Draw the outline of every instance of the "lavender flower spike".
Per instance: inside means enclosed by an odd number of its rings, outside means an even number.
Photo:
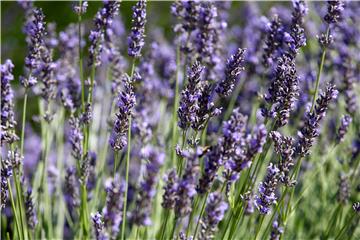
[[[328,10],[326,15],[325,15],[324,19],[328,24],[335,23],[339,22],[341,20],[342,16],[342,12],[344,9],[343,2],[339,0],[330,0],[332,1],[328,1]]]
[[[80,3],[79,5],[75,5],[73,8],[74,12],[79,15],[82,15],[86,13],[88,5],[88,2],[87,1],[83,1],[80,6]]]
[[[272,140],[273,140],[274,144],[275,151],[279,156],[280,154],[280,159],[278,165],[280,172],[279,181],[289,187],[293,186],[295,183],[295,181],[291,179],[290,172],[292,168],[294,165],[294,139],[291,137],[286,137],[282,135],[278,132],[276,131],[272,131],[269,135]]]
[[[307,112],[305,118],[305,123],[301,130],[298,133],[298,137],[299,139],[296,147],[296,151],[297,155],[304,156],[308,154],[311,147],[312,147],[314,139],[319,135],[320,122],[325,115],[331,100],[337,98],[338,92],[333,85],[327,85],[325,92],[321,94],[319,98],[316,100],[316,104],[314,112]]]
[[[44,20],[45,17],[41,9],[34,9],[32,13],[27,16],[31,19],[28,19],[26,24],[24,30],[27,36],[26,40],[27,42],[29,51],[27,56],[25,59],[25,66],[28,73],[28,77],[20,77],[20,83],[26,88],[34,86],[37,82],[36,74],[40,66],[41,58],[41,50],[45,45],[44,39],[46,35],[46,28]]]
[[[347,203],[350,196],[350,189],[349,180],[348,176],[343,173],[340,175],[339,184],[339,188],[337,196],[337,198],[340,204],[344,204],[345,205]]]
[[[125,187],[123,183],[117,174],[114,179],[110,180],[106,183],[106,190],[107,194],[106,199],[106,204],[103,210],[104,221],[106,228],[110,230],[110,235],[115,239],[120,229],[120,225],[122,220],[122,210],[123,204],[124,198],[123,200],[124,187]]]
[[[188,71],[188,83],[185,89],[182,91],[181,96],[180,105],[178,111],[179,122],[178,124],[181,129],[186,130],[191,124],[195,122],[196,116],[196,112],[198,107],[197,105],[197,101],[200,95],[200,88],[199,84],[201,80],[201,74],[204,68],[200,64],[199,62],[195,62],[192,66]]]
[[[210,194],[207,203],[206,209],[205,211],[206,213],[201,222],[201,230],[199,239],[213,239],[216,232],[218,223],[223,219],[225,212],[228,207],[228,203],[224,202],[222,198],[221,193],[217,192],[215,192]]]
[[[345,136],[352,121],[352,118],[348,115],[346,115],[342,117],[340,126],[337,132],[336,142],[339,143],[343,141]]]
[[[132,57],[140,57],[141,55],[141,50],[144,45],[145,30],[146,18],[146,0],[139,0],[133,8],[132,25],[130,36],[128,38],[128,55]]]
[[[14,66],[10,60],[6,60],[5,63],[0,66],[1,70],[1,147],[5,143],[12,143],[18,139],[17,135],[16,135],[14,130],[16,125],[14,110],[14,105],[13,101],[14,95],[10,83],[14,78],[12,73]]]
[[[118,106],[118,113],[116,114],[116,118],[110,138],[109,142],[114,151],[118,151],[124,148],[127,143],[126,135],[129,127],[129,118],[132,112],[136,100],[132,85],[133,81],[126,73],[123,77],[124,90],[119,94],[117,106]]]
[[[26,214],[27,224],[30,229],[34,230],[37,223],[36,211],[35,211],[33,202],[32,197],[32,190],[33,189],[29,188],[25,196],[25,202]]]
[[[274,220],[272,224],[272,230],[270,236],[270,240],[279,240],[284,231],[283,227],[281,227],[278,220]]]
[[[219,84],[216,89],[216,91],[220,96],[227,97],[231,94],[234,89],[236,83],[240,74],[244,69],[243,65],[244,59],[244,55],[246,50],[244,49],[239,48],[235,54],[230,57],[227,61],[225,72],[225,79],[222,80]]]
[[[167,175],[165,179],[163,180],[167,183],[166,184],[164,187],[164,191],[162,204],[161,204],[163,208],[168,209],[173,209],[175,206],[177,189],[178,187],[178,180],[177,176],[176,171],[175,169],[172,169]]]
[[[148,163],[146,166],[146,172],[143,181],[141,182],[139,195],[136,201],[136,209],[132,218],[135,224],[144,226],[148,226],[152,224],[150,217],[151,212],[152,208],[152,200],[156,193],[156,188],[157,176],[160,169],[165,159],[165,155],[151,147],[150,148],[148,154],[147,152]]]
[[[259,193],[260,194],[255,197],[255,205],[261,214],[269,214],[271,210],[271,208],[270,210],[271,205],[275,204],[277,199],[275,195],[275,191],[278,185],[278,176],[280,171],[276,166],[271,163],[270,164],[267,169],[267,174],[265,180],[261,182],[258,189]]]
[[[108,238],[106,234],[105,235],[104,226],[104,222],[103,222],[101,214],[98,212],[96,213],[91,215],[91,218],[93,223],[95,234],[96,240],[107,240]]]
[[[101,64],[100,55],[103,49],[103,44],[105,32],[112,24],[114,18],[118,13],[120,3],[117,1],[111,1],[105,0],[103,7],[97,13],[94,20],[95,25],[95,29],[91,31],[89,37],[90,41],[89,54],[89,64],[91,67],[94,63],[96,67]]]
[[[175,215],[178,217],[184,217],[188,215],[192,210],[192,200],[196,193],[196,182],[197,176],[199,172],[199,164],[198,159],[202,152],[200,148],[194,150],[194,152],[190,152],[184,151],[183,153],[187,161],[186,168],[182,178],[179,182],[179,185],[177,191],[177,196],[175,204]]]
[[[1,163],[1,208],[0,208],[1,210],[5,208],[8,196],[8,180],[13,174],[11,163],[8,159],[3,159]]]
[[[80,123],[78,118],[72,117],[71,117],[69,121],[70,127],[71,125],[70,137],[70,141],[72,149],[72,156],[78,161],[82,160],[83,152],[82,144],[83,136],[82,132],[80,128]]]

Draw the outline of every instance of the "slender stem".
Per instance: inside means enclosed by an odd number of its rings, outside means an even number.
[[[27,237],[26,222],[25,217],[23,213],[23,206],[22,195],[22,191],[21,187],[19,183],[19,176],[17,172],[15,170],[14,175],[14,182],[17,195],[17,200],[19,212],[20,222],[20,224],[22,231],[23,238],[26,239]]]
[[[160,240],[163,240],[165,235],[166,229],[167,224],[170,213],[170,210],[168,209],[166,209],[165,218],[164,222],[162,226],[161,235]]]
[[[80,12],[78,15],[78,37],[79,43],[78,41],[79,61],[79,73],[81,81],[81,94],[82,110],[84,113],[85,109],[85,84],[83,74],[83,55],[81,46],[82,38],[81,31],[82,13],[81,11],[82,7],[82,0],[79,0],[79,4]]]
[[[128,186],[129,170],[130,159],[131,147],[131,127],[132,117],[130,114],[128,121],[128,127],[129,125],[128,131],[127,148],[126,163],[125,161],[126,166],[125,179],[126,180],[125,187],[124,199],[123,208],[123,216],[122,225],[121,240],[124,240],[125,234],[126,221],[127,203]],[[131,67],[130,78],[132,78],[134,73],[135,68],[135,64],[136,58],[133,58],[132,66]]]
[[[196,213],[196,210],[198,206],[200,199],[199,195],[196,195],[194,202],[193,208],[192,206],[193,211],[191,211],[189,218],[189,219],[186,232],[186,237],[188,237],[190,233],[192,221],[195,213]]]
[[[257,228],[254,239],[256,240],[258,235],[260,231],[265,217],[263,216],[265,215],[261,215],[260,223]]]
[[[176,154],[175,149],[177,142],[178,127],[177,124],[177,113],[179,102],[179,81],[180,61],[180,48],[178,45],[176,52],[176,66],[175,87],[174,100],[173,107],[172,126],[172,139],[171,158],[172,164],[170,165],[174,165],[176,162]]]
[[[315,105],[319,89],[320,81],[320,79],[324,64],[326,53],[326,48],[323,48],[322,56],[321,57],[321,61],[319,67],[319,69],[317,73],[316,83],[315,90],[313,94],[313,99],[311,108],[311,112],[313,112]],[[326,32],[326,39],[327,37],[328,39],[330,30],[329,25]]]
[[[199,217],[197,221],[196,228],[195,227],[194,235],[193,239],[196,239],[196,237],[200,223],[202,217],[204,213],[207,200],[209,193],[209,191],[207,191],[205,196],[204,201],[202,205],[201,211]]]
[[[126,179],[125,188],[124,198],[123,209],[123,213],[122,230],[121,239],[124,240],[125,234],[126,221],[127,203],[128,186],[129,172],[130,157],[131,147],[131,116],[129,116],[129,124],[128,135],[127,150],[126,163],[125,181]]]
[[[354,211],[351,216],[349,220],[344,223],[344,225],[336,236],[335,239],[336,240],[340,239],[344,233],[346,229],[350,226],[351,221],[355,218],[356,214],[355,211]]]
[[[114,153],[114,161],[113,172],[113,176],[115,180],[116,170],[118,165],[119,159],[119,154],[116,150]]]
[[[23,106],[22,119],[22,124],[21,139],[20,152],[22,156],[23,154],[24,148],[24,144],[25,128],[26,116],[27,102],[28,96],[27,89],[25,89],[24,100]]]
[[[22,239],[22,235],[20,231],[19,224],[18,214],[17,213],[14,200],[13,195],[13,193],[10,180],[9,179],[8,177],[7,182],[9,192],[10,200],[13,213],[15,218],[15,222],[17,233],[19,238]]]
[[[82,183],[81,186],[81,201],[82,221],[83,233],[85,238],[87,238],[89,235],[89,230],[90,232],[88,221],[88,215],[87,198],[87,192],[85,183]]]
[[[178,218],[179,217],[175,216],[173,226],[171,233],[171,238],[169,239],[174,239],[174,236],[177,224],[178,220]]]

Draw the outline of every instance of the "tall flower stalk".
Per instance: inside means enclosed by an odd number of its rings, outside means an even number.
[[[130,74],[130,78],[133,78],[134,75],[136,58],[141,57],[141,50],[144,44],[146,17],[146,8],[147,0],[139,0],[133,8],[132,25],[131,31],[128,40],[128,55],[133,58],[133,62],[132,62]],[[123,210],[123,219],[122,224],[121,239],[124,240],[125,238],[126,224],[127,202],[129,183],[129,167],[130,163],[131,143],[131,128],[132,118],[129,114],[128,122],[128,126],[129,126],[128,130],[127,149],[125,167],[125,188]]]

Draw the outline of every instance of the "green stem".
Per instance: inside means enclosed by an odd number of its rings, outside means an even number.
[[[206,192],[208,193],[206,193],[204,201],[202,205],[201,211],[199,217],[197,221],[196,228],[195,227],[194,235],[193,239],[196,239],[196,237],[200,223],[202,217],[204,213],[207,200],[209,193],[209,191]]]
[[[126,182],[125,185],[124,201],[123,206],[123,213],[122,230],[121,239],[124,240],[125,234],[126,221],[127,203],[128,186],[129,174],[130,155],[131,149],[131,116],[129,116],[129,122],[128,127],[129,125],[128,134],[127,147],[126,166],[125,178]]]
[[[319,89],[320,81],[320,79],[324,64],[326,53],[326,48],[323,48],[322,56],[321,57],[321,61],[319,67],[319,69],[317,73],[316,83],[315,90],[313,94],[313,99],[311,108],[311,112],[313,112],[315,105]],[[330,30],[329,25],[326,32],[326,39],[327,37],[328,39]]]
[[[166,208],[165,219],[164,221],[161,230],[162,228],[161,233],[160,240],[163,240],[165,235],[166,229],[167,224],[170,213],[170,211],[171,210],[167,209]]]
[[[20,185],[19,180],[19,176],[17,172],[14,172],[14,182],[17,195],[17,200],[19,212],[20,221],[20,225],[22,230],[22,235],[23,239],[27,239],[27,231],[26,220],[25,216],[23,212],[24,208],[22,199],[23,199],[21,186]]]
[[[20,152],[22,156],[23,154],[24,148],[24,144],[25,128],[26,117],[27,101],[28,98],[27,89],[25,89],[24,100],[23,107],[22,120],[22,124],[21,139]]]
[[[81,11],[78,15],[78,31],[79,35],[78,38],[79,42],[78,42],[79,60],[79,72],[81,83],[81,94],[82,110],[84,113],[85,109],[85,84],[83,74],[83,55],[81,45],[82,40],[81,31],[82,13]],[[82,0],[79,0],[79,7],[81,10],[82,6]]]
[[[23,239],[22,236],[20,229],[18,215],[16,210],[15,201],[14,203],[13,193],[10,180],[9,179],[8,177],[7,181],[9,193],[12,210],[15,218],[15,224],[18,236],[21,239]]]
[[[173,226],[171,233],[171,238],[169,239],[174,239],[174,237],[175,231],[177,226],[178,218],[179,217],[175,216]]]
[[[172,126],[172,141],[171,156],[172,166],[177,163],[176,162],[176,154],[175,149],[177,142],[178,127],[177,124],[177,113],[179,102],[179,81],[180,61],[180,48],[178,45],[176,52],[176,66],[175,87],[174,100],[173,107]]]
[[[350,219],[344,223],[344,225],[336,236],[335,239],[336,240],[341,239],[341,238],[345,231],[350,225],[350,224],[355,217],[356,216],[356,212],[354,211],[350,217]]]
[[[258,235],[260,231],[265,217],[263,216],[265,215],[261,215],[260,223],[257,228],[255,235],[254,240],[256,240]]]

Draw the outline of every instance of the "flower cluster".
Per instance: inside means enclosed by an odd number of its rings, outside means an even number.
[[[144,178],[140,185],[141,189],[140,190],[139,195],[136,201],[136,209],[132,218],[133,222],[138,225],[148,226],[152,224],[150,217],[152,206],[152,200],[155,195],[156,191],[155,187],[156,187],[157,176],[160,169],[164,161],[165,155],[159,152],[154,149],[150,148],[144,157],[148,159],[148,163],[146,166],[146,170]]]
[[[128,55],[132,57],[140,57],[141,55],[141,50],[144,45],[145,30],[146,18],[146,0],[139,0],[133,8],[132,25],[131,31],[130,35],[128,39]]]
[[[104,39],[106,40],[105,35],[106,35],[106,31],[111,25],[115,16],[118,14],[120,3],[117,1],[108,1],[106,0],[103,7],[98,11],[94,19],[95,29],[90,32],[89,38],[90,42],[89,53],[89,65],[92,66],[92,65],[99,66],[101,63],[100,55],[101,55],[103,49]]]
[[[338,92],[333,85],[327,85],[325,92],[321,94],[319,98],[316,101],[316,105],[314,111],[308,111],[305,116],[304,125],[298,133],[298,141],[296,147],[296,155],[304,156],[308,154],[311,147],[312,147],[314,139],[319,135],[320,122],[324,117],[331,101],[332,100],[337,98]]]
[[[116,115],[116,119],[114,123],[113,129],[110,137],[109,142],[114,151],[118,151],[124,148],[127,143],[126,135],[129,128],[129,118],[132,114],[132,110],[135,105],[136,98],[134,93],[132,83],[133,85],[133,80],[129,76],[125,74],[122,79],[124,87],[124,90],[119,94],[118,99],[117,105],[118,109],[118,113]]]
[[[214,233],[216,232],[218,223],[223,219],[225,211],[226,211],[228,207],[227,203],[223,201],[222,196],[219,192],[214,192],[209,195],[207,205],[205,211],[205,215],[202,220],[201,222],[200,239],[213,239],[214,237]]]
[[[275,204],[277,199],[275,191],[278,185],[278,179],[280,171],[276,166],[271,163],[270,164],[267,169],[267,174],[265,180],[261,182],[258,189],[259,193],[260,194],[255,197],[255,205],[261,214],[269,214],[271,210],[271,208],[270,210],[271,205]]]
[[[14,66],[10,60],[6,60],[5,63],[0,66],[1,70],[1,147],[5,143],[11,143],[17,140],[18,138],[14,130],[15,130],[16,124],[14,110],[14,105],[13,101],[14,95],[13,91],[11,88],[11,82],[14,78],[12,73]]]
[[[226,97],[230,95],[234,89],[236,83],[240,74],[244,69],[243,65],[245,52],[245,49],[243,49],[239,48],[235,54],[230,57],[227,61],[225,72],[225,79],[222,80],[217,87],[216,90],[219,95]]]

